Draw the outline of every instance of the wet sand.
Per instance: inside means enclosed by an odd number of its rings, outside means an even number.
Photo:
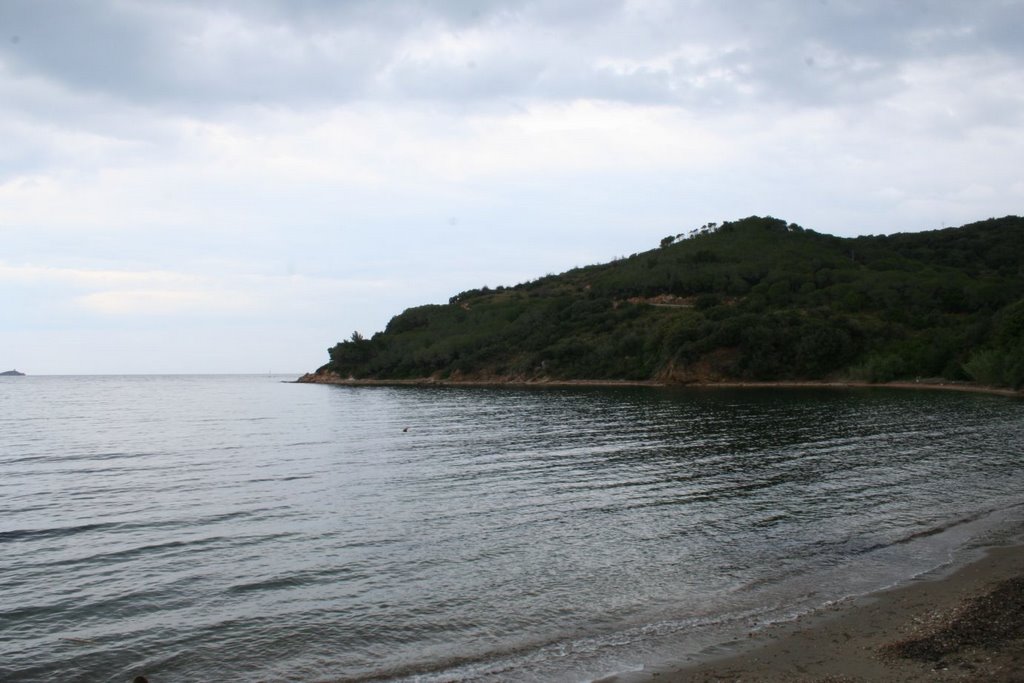
[[[635,674],[609,677],[604,682],[654,681],[658,683],[764,682],[841,683],[863,682],[966,681],[1024,682],[1024,546],[993,548],[981,559],[950,573],[925,576],[899,587],[836,605],[791,623],[778,624],[751,635],[746,642],[734,646],[737,653],[690,664],[685,662]]]

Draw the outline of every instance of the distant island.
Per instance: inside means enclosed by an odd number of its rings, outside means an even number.
[[[846,238],[819,233],[777,218],[756,216],[665,237],[657,248],[602,264],[582,267],[513,286],[484,287],[460,292],[444,304],[413,307],[392,318],[384,331],[367,338],[357,332],[328,350],[329,362],[298,381],[331,383],[407,380],[479,382],[631,381],[676,384],[730,382],[968,382],[1019,390],[1024,384],[1024,219],[1014,215],[936,231]]]
[[[0,372],[0,376],[25,376],[25,373],[20,372],[14,369],[2,372]]]

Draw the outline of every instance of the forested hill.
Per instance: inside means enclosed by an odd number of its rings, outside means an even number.
[[[384,331],[365,339],[357,333],[329,350],[330,361],[312,378],[495,380],[629,379],[667,381],[855,379],[873,381],[938,377],[1020,388],[1024,382],[1024,218],[1010,216],[937,231],[851,238],[821,234],[772,217],[752,217],[664,238],[658,248],[605,264],[579,268],[514,286],[469,290],[452,297],[448,304],[414,307],[392,318]]]

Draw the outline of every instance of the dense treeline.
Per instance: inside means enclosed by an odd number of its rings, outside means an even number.
[[[875,381],[935,377],[1017,387],[1024,385],[1024,218],[1006,217],[933,232],[843,238],[821,234],[775,218],[753,217],[664,238],[659,248],[604,264],[585,267],[514,286],[471,290],[455,295],[448,304],[414,307],[393,318],[384,331],[367,339],[357,334],[329,349],[330,361],[319,370],[353,378],[600,379],[657,379],[682,382],[721,379],[769,380],[845,378]]]

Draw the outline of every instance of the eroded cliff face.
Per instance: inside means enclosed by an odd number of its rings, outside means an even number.
[[[336,384],[346,381],[336,373],[328,371],[319,371],[312,373],[306,373],[295,381],[301,383]]]
[[[708,352],[695,362],[687,364],[679,364],[672,362],[655,375],[655,380],[667,384],[710,384],[726,382],[734,379],[729,370],[737,363],[740,355],[738,350],[734,348],[724,348]]]

